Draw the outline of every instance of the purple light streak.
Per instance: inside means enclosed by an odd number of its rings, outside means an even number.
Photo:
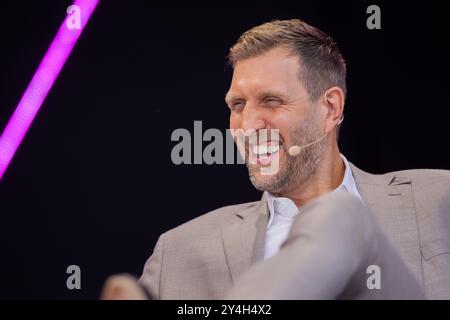
[[[57,33],[39,66],[15,110],[11,118],[7,124],[0,138],[0,181],[1,179],[36,115],[64,65],[79,37],[99,1],[100,0],[76,0],[73,5],[80,7],[81,24],[79,29],[69,29],[67,26],[67,21],[72,15],[67,15]]]

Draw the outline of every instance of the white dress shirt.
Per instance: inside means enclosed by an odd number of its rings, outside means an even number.
[[[288,235],[293,222],[296,215],[299,214],[299,210],[295,204],[291,199],[283,197],[276,197],[267,191],[267,197],[269,212],[269,221],[267,225],[264,258],[266,259],[271,257],[279,251],[282,244],[286,239]],[[343,159],[345,166],[345,171],[343,180],[339,186],[334,190],[347,190],[362,200],[355,183],[351,169],[346,158],[341,153],[341,158]]]

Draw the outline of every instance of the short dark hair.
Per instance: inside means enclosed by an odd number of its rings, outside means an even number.
[[[321,95],[329,88],[333,86],[337,86],[341,88],[346,96],[346,63],[339,49],[333,39],[324,32],[298,19],[292,19],[290,20],[275,20],[255,27],[242,34],[235,45],[231,47],[228,58],[234,69],[237,62],[244,59],[260,55],[275,47],[284,46],[291,50],[294,54],[298,55],[302,67],[299,76],[312,102],[316,102]]]

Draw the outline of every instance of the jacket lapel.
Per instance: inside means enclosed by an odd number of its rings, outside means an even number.
[[[222,238],[224,245],[225,252],[230,272],[233,281],[253,263],[259,260],[263,257],[264,249],[265,232],[268,221],[268,210],[265,192],[260,202],[253,206],[243,211],[236,213],[235,222],[225,225],[222,229]]]
[[[350,165],[357,189],[366,205],[371,208],[380,224],[390,240],[398,250],[404,261],[410,268],[416,278],[423,286],[423,282],[418,228],[414,200],[412,192],[412,179],[402,172],[395,172],[382,175],[376,175],[370,174],[359,169],[350,162]]]

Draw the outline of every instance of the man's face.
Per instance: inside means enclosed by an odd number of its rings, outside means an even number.
[[[319,125],[319,113],[315,104],[311,103],[307,92],[298,77],[300,65],[298,57],[294,55],[286,48],[280,47],[273,49],[262,55],[246,59],[238,62],[235,67],[231,85],[226,98],[227,103],[231,110],[230,119],[230,129],[239,130],[248,133],[254,131],[257,138],[243,144],[237,141],[240,152],[245,154],[245,159],[249,170],[250,180],[257,189],[264,190],[277,194],[288,192],[300,184],[306,183],[318,166],[325,148],[326,139],[302,150],[300,154],[296,156],[289,155],[288,148],[294,145],[303,146],[317,139],[323,135],[323,130]],[[279,168],[272,174],[262,174],[262,169],[268,166]],[[256,133],[264,129],[268,130],[267,139],[262,138]],[[270,129],[278,129],[278,139],[271,133]],[[260,146],[269,146],[266,151]]]

